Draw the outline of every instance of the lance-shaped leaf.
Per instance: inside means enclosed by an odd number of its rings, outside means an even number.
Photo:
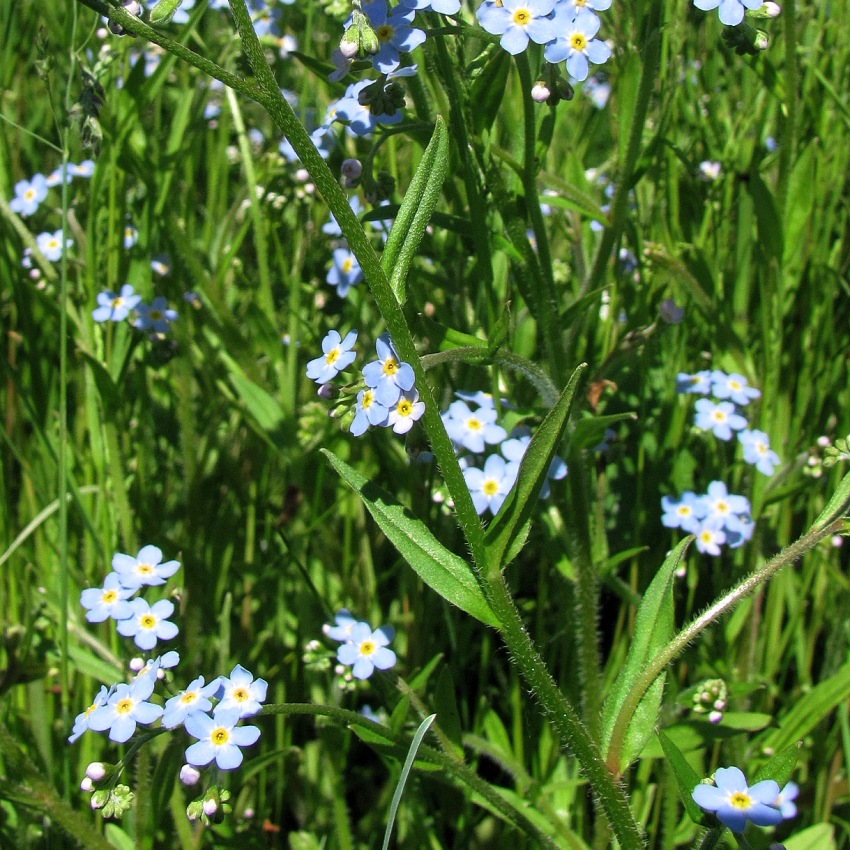
[[[607,752],[609,768],[624,770],[639,754],[650,737],[655,726],[663,692],[664,675],[659,675],[643,694],[636,694],[627,706],[627,699],[647,664],[672,638],[674,623],[672,591],[673,575],[693,538],[689,536],[671,551],[647,589],[636,614],[634,631],[626,661],[603,708],[602,727],[603,751]]]
[[[436,120],[434,132],[405,195],[388,237],[381,260],[382,266],[387,275],[396,298],[400,304],[405,302],[406,282],[408,272],[432,213],[437,203],[448,168],[448,136],[445,122],[439,115]]]
[[[501,568],[508,562],[508,556],[515,557],[520,547],[510,545],[529,521],[546,478],[550,465],[567,424],[572,402],[585,364],[581,364],[575,371],[555,404],[537,430],[522,458],[516,483],[507,497],[498,514],[488,529],[486,540],[492,563],[498,563]]]
[[[375,521],[399,552],[424,582],[446,600],[487,625],[498,627],[499,621],[489,605],[469,565],[441,544],[422,521],[400,503],[389,493],[367,479],[331,452],[322,450],[340,476],[358,493]]]
[[[705,816],[703,812],[693,799],[692,792],[701,781],[701,777],[695,772],[683,754],[663,731],[659,730],[657,734],[666,758],[673,772],[685,810],[694,822],[701,825],[705,824]]]

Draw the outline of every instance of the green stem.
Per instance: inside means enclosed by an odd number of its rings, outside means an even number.
[[[615,721],[608,751],[608,765],[619,765],[621,753],[630,719],[647,690],[672,661],[676,659],[701,632],[734,607],[744,598],[766,582],[782,568],[796,561],[823,539],[840,531],[843,520],[837,520],[827,525],[815,528],[789,546],[718,599],[713,604],[678,633],[667,646],[649,661],[625,698]]]
[[[799,73],[797,51],[797,29],[795,0],[786,0],[782,5],[784,48],[784,70],[785,106],[786,114],[779,155],[779,173],[777,187],[777,206],[783,214],[786,210],[789,178],[792,168],[796,143],[798,88]]]
[[[124,547],[135,552],[136,542],[131,511],[125,487],[125,478],[121,458],[120,443],[117,426],[109,411],[104,411],[107,418],[104,425],[104,438],[106,445],[110,474],[112,481],[112,494],[120,532],[121,541]]]

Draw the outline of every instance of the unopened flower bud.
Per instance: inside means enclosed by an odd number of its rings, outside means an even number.
[[[201,773],[196,768],[185,763],[180,770],[179,776],[181,783],[187,786],[193,786],[199,781]]]
[[[88,766],[85,772],[86,777],[95,782],[102,780],[106,774],[106,766],[101,762],[91,762]]]
[[[346,58],[362,57],[377,53],[379,46],[379,40],[367,17],[362,11],[355,9],[351,17],[352,23],[345,32],[340,42],[339,49]]]
[[[202,808],[204,813],[208,816],[212,816],[217,812],[218,808],[218,801],[214,798],[208,798],[204,800]]]
[[[781,12],[781,7],[777,3],[773,2],[766,2],[762,4],[762,9],[769,18],[774,18],[778,16]]]
[[[349,158],[344,160],[341,166],[341,175],[348,180],[356,180],[362,173],[362,164],[360,160],[355,158]]]
[[[110,798],[111,793],[109,789],[102,789],[94,792],[92,795],[90,803],[92,810],[98,810],[104,808]]]
[[[83,778],[80,784],[80,789],[85,792],[89,793],[94,790],[94,786],[92,780],[87,776]]]
[[[708,719],[710,723],[715,724],[719,723],[722,719],[722,712],[714,710],[708,714]]]
[[[756,36],[753,43],[755,48],[760,51],[763,51],[767,49],[769,45],[769,36],[767,32],[759,28],[756,32]]]
[[[339,50],[343,57],[347,59],[352,59],[358,54],[359,50],[357,42],[353,40],[347,40],[347,33],[340,42]]]
[[[547,101],[551,95],[551,91],[545,83],[541,79],[532,86],[531,95],[532,99],[537,103],[543,103]]]

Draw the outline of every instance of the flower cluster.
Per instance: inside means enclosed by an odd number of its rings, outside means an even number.
[[[83,590],[80,597],[81,605],[87,610],[86,618],[89,622],[98,623],[110,619],[116,620],[118,634],[133,638],[136,645],[145,651],[153,649],[159,640],[171,640],[178,634],[178,627],[168,620],[174,610],[174,604],[167,600],[160,600],[151,605],[141,598],[130,598],[144,586],[162,586],[179,568],[179,561],[162,562],[162,551],[155,546],[149,545],[142,548],[135,557],[121,553],[116,554],[112,561],[113,571],[106,576],[103,587]]]
[[[743,832],[748,820],[759,826],[775,826],[783,820],[796,816],[796,807],[793,802],[799,791],[795,783],[789,782],[781,789],[775,780],[763,780],[749,787],[743,772],[738,767],[717,768],[714,777],[715,786],[704,782],[696,786],[692,793],[693,800],[704,810],[714,813],[721,822],[735,833]]]
[[[762,473],[769,476],[780,462],[779,456],[770,448],[769,439],[766,433],[748,428],[746,419],[739,410],[761,395],[759,390],[748,385],[746,377],[736,373],[727,374],[719,370],[704,370],[694,374],[678,373],[676,381],[676,392],[706,396],[711,395],[715,399],[701,398],[696,401],[695,426],[702,430],[710,430],[719,439],[726,441],[730,440],[734,431],[743,449],[744,461],[755,466]]]
[[[131,322],[134,327],[147,333],[153,338],[158,338],[167,333],[171,325],[178,317],[177,311],[168,307],[166,297],[157,295],[150,304],[143,303],[140,296],[135,294],[133,285],[123,284],[119,294],[107,289],[97,295],[97,306],[92,312],[92,318],[97,322],[122,322],[133,314]]]
[[[47,196],[49,188],[58,186],[63,183],[70,183],[73,178],[89,178],[93,175],[95,165],[92,160],[86,160],[78,164],[68,163],[66,170],[59,166],[47,177],[40,173],[36,173],[31,180],[21,180],[14,185],[15,197],[9,200],[9,207],[15,212],[22,216],[26,217],[34,214]]]
[[[604,64],[611,55],[611,49],[606,43],[595,38],[602,23],[595,12],[607,10],[611,5],[611,0],[484,0],[476,12],[479,23],[489,33],[500,36],[500,46],[512,55],[523,52],[531,41],[544,46],[544,59],[553,66],[565,60],[567,72],[576,80],[583,81],[588,77],[589,63]],[[542,95],[534,99],[546,100]]]
[[[754,526],[751,516],[750,502],[743,496],[728,493],[726,485],[720,481],[712,481],[706,494],[698,495],[691,491],[687,491],[677,498],[665,496],[661,500],[663,512],[662,523],[667,528],[679,528],[696,536],[697,550],[717,557],[720,553],[720,545],[726,544],[735,549],[752,537]]]
[[[388,626],[382,626],[373,631],[367,622],[355,620],[347,609],[341,609],[335,616],[335,626],[324,625],[323,631],[326,636],[340,643],[337,652],[337,660],[341,665],[352,667],[352,675],[360,681],[371,677],[375,669],[384,670],[392,668],[396,662],[396,654],[387,647],[395,635],[394,629]]]
[[[414,375],[412,367],[401,360],[387,334],[382,334],[376,342],[377,359],[363,367],[360,382],[345,388],[341,405],[347,405],[350,411],[352,397],[357,393],[349,430],[355,436],[361,436],[370,426],[391,427],[396,434],[407,433],[424,412],[425,408],[414,386]],[[320,394],[324,394],[328,383],[354,362],[355,355],[352,349],[357,338],[357,331],[350,331],[343,340],[337,331],[331,330],[322,342],[323,355],[309,362],[307,366],[307,377],[321,385]]]
[[[461,456],[460,464],[476,510],[479,516],[488,510],[495,516],[517,479],[521,461],[531,441],[531,433],[525,428],[514,429],[510,435],[496,422],[497,414],[492,396],[483,392],[471,393],[457,392],[458,401],[453,402],[441,415],[448,434],[458,453],[484,454],[487,445],[498,446],[501,454],[492,453],[484,459],[483,468],[473,465],[467,456]],[[562,458],[556,456],[552,461],[540,497],[547,498],[550,491],[549,479],[558,480],[567,475],[567,467]]]

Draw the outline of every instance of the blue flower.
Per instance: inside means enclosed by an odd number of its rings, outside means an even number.
[[[412,427],[415,421],[421,418],[425,410],[425,404],[419,398],[418,392],[414,388],[401,393],[395,404],[389,408],[386,425],[392,428],[395,433],[400,434],[407,433]]]
[[[73,175],[71,172],[71,165],[69,162],[64,169],[62,165],[58,166],[46,179],[46,185],[49,187],[55,187],[63,183],[69,183],[73,180]]]
[[[491,34],[501,35],[500,46],[513,56],[524,51],[531,40],[539,44],[546,44],[557,37],[554,19],[547,17],[555,7],[555,0],[503,0],[503,3],[483,2],[476,13],[480,25]]]
[[[354,436],[360,436],[367,430],[370,425],[377,426],[383,426],[387,424],[390,408],[377,402],[374,390],[368,388],[358,392],[355,410],[355,415],[350,427],[350,433]]]
[[[81,605],[87,609],[86,620],[93,623],[102,622],[109,618],[117,620],[122,620],[132,616],[133,611],[130,603],[126,601],[136,590],[123,587],[120,582],[120,578],[117,573],[113,572],[106,575],[103,588],[89,588],[82,591],[80,599]]]
[[[745,9],[755,10],[761,7],[763,0],[694,0],[694,6],[703,11],[708,11],[718,8],[720,22],[727,26],[735,26],[741,23],[745,14]]]
[[[485,462],[483,471],[475,467],[467,467],[463,472],[464,478],[469,489],[475,509],[479,515],[489,509],[493,515],[497,513],[515,482],[517,468],[513,465],[509,465],[499,454],[491,454]]]
[[[254,679],[252,674],[238,663],[232,670],[229,678],[220,676],[218,694],[220,701],[216,706],[214,712],[216,716],[221,712],[236,711],[239,717],[245,717],[258,713],[261,709],[262,702],[266,699],[268,684],[264,679]]]
[[[335,286],[339,297],[343,298],[348,294],[349,290],[363,279],[363,274],[357,258],[349,249],[339,248],[333,251],[333,263],[327,275],[326,280],[330,285]]]
[[[504,428],[496,424],[497,413],[494,407],[480,407],[474,413],[464,401],[456,401],[451,404],[446,412],[441,415],[448,434],[454,443],[474,453],[482,453],[485,449],[485,443],[493,445],[498,444],[506,439],[507,433]]]
[[[205,686],[203,675],[191,682],[184,691],[166,701],[161,724],[167,728],[174,728],[185,722],[191,713],[208,711],[213,707],[210,698],[216,693],[220,686],[220,682],[217,678]]]
[[[788,782],[782,789],[779,794],[771,804],[774,808],[778,808],[783,819],[789,819],[795,817],[797,813],[797,808],[793,801],[797,798],[799,791],[798,786],[793,782]]]
[[[408,392],[413,388],[415,377],[412,367],[408,364],[401,361],[392,344],[388,334],[382,334],[376,342],[376,347],[378,359],[368,364],[362,371],[363,377],[367,387],[374,389],[377,402],[388,408],[394,406],[403,392]]]
[[[123,587],[136,589],[144,585],[154,586],[161,585],[179,569],[180,563],[174,560],[162,563],[162,551],[156,546],[149,545],[142,548],[136,558],[119,552],[112,559],[112,567],[119,575]]]
[[[715,517],[703,519],[693,531],[696,537],[696,545],[699,552],[709,554],[716,557],[720,555],[720,545],[726,542],[726,535],[723,529],[723,521]]]
[[[38,249],[44,256],[48,260],[52,262],[60,260],[63,252],[64,247],[69,247],[73,245],[73,239],[67,238],[63,247],[62,230],[58,230],[53,233],[43,232],[37,235],[36,240]]]
[[[15,183],[15,197],[9,201],[10,209],[22,216],[28,216],[36,212],[40,204],[46,197],[48,190],[47,182],[44,176],[38,172],[30,181],[23,180]]]
[[[686,491],[678,500],[668,496],[662,497],[662,507],[664,511],[662,518],[662,524],[668,528],[680,528],[689,533],[695,533],[699,527],[699,520],[705,517],[706,509],[701,498],[691,491]]]
[[[777,453],[770,449],[769,439],[767,433],[757,430],[744,429],[738,432],[737,437],[743,448],[744,452],[743,456],[745,462],[755,465],[758,470],[768,476],[772,475],[776,466],[781,462]]]
[[[409,26],[415,15],[415,10],[402,5],[396,6],[389,14],[386,0],[373,0],[373,2],[363,4],[362,9],[368,18],[380,45],[378,51],[372,58],[373,67],[384,75],[393,71],[399,66],[400,52],[409,52],[422,44],[427,37],[423,31]]]
[[[142,303],[137,305],[136,310],[138,315],[133,324],[138,329],[150,332],[154,335],[162,335],[169,331],[171,323],[177,320],[178,314],[175,310],[167,307],[167,302],[165,296],[157,296],[150,305]]]
[[[124,229],[123,240],[124,248],[128,250],[136,244],[138,240],[138,231],[135,227],[128,223]]]
[[[334,215],[331,212],[329,221],[322,226],[322,232],[331,236],[342,237],[342,232]],[[363,212],[362,203],[358,195],[353,195],[348,198],[349,205],[353,213],[358,216]]]
[[[324,625],[323,629],[323,633],[333,640],[340,642],[348,642],[351,638],[351,632],[353,627],[357,622],[347,609],[341,609],[335,616],[335,626]]]
[[[751,512],[751,507],[747,498],[739,495],[729,494],[725,483],[718,481],[714,481],[709,484],[707,493],[700,498],[705,511],[703,516],[707,519],[718,518],[724,523],[731,517],[740,515],[749,516]]]
[[[97,299],[98,307],[92,311],[92,316],[95,322],[104,322],[108,321],[119,322],[127,318],[132,310],[140,303],[141,297],[134,294],[134,287],[129,284],[124,284],[119,295],[110,290],[105,290],[98,294]]]
[[[682,372],[678,373],[676,380],[676,393],[688,393],[706,395],[711,391],[711,372],[708,370],[704,370],[692,375]]]
[[[88,159],[78,164],[69,164],[70,173],[75,177],[85,178],[89,178],[93,175],[95,167],[94,160]]]
[[[750,400],[760,397],[761,393],[758,389],[748,386],[748,381],[744,376],[734,373],[728,375],[721,371],[715,369],[711,374],[711,393],[718,399],[728,399],[740,406],[746,406]]]
[[[74,743],[85,731],[89,729],[89,723],[92,713],[98,708],[106,704],[113,690],[101,685],[101,688],[91,704],[83,712],[76,716],[71,734],[68,739],[68,743]]]
[[[501,454],[509,461],[508,467],[516,480],[521,461],[531,442],[531,434],[522,432],[528,429],[514,429],[511,438],[504,441],[500,447]],[[549,497],[551,490],[550,480],[562,480],[568,473],[567,463],[560,457],[556,455],[552,460],[547,471],[547,476],[541,489],[539,498],[544,499]]]
[[[358,95],[366,86],[373,84],[372,80],[365,79],[353,84],[348,87],[342,99],[328,107],[328,111],[331,121],[338,121],[347,125],[347,129],[350,135],[359,136],[369,136],[378,124],[394,124],[400,122],[403,117],[401,109],[391,115],[385,114],[373,115],[368,107],[359,102]]]
[[[186,719],[185,726],[188,733],[199,740],[187,748],[185,755],[186,762],[195,766],[204,766],[215,760],[219,769],[230,770],[239,767],[244,759],[239,748],[252,745],[260,738],[260,731],[257,727],[251,726],[237,727],[236,724],[241,717],[237,708],[217,712],[213,718],[202,712],[191,713]]]
[[[734,405],[729,402],[723,402],[715,403],[708,399],[702,398],[697,401],[695,406],[697,414],[695,420],[696,427],[703,430],[711,430],[716,437],[724,441],[731,439],[733,429],[737,431],[745,428],[747,424],[746,419],[737,413]]]
[[[579,81],[585,80],[589,71],[588,61],[598,65],[605,63],[611,55],[611,49],[603,42],[594,38],[600,27],[600,19],[588,9],[582,7],[570,21],[571,12],[561,7],[556,7],[554,19],[559,31],[557,37],[546,45],[544,52],[546,62],[555,63],[566,60],[566,69],[572,77]]]
[[[351,350],[357,339],[357,330],[351,330],[342,341],[339,333],[335,330],[331,330],[322,341],[323,356],[309,361],[307,365],[307,377],[320,384],[324,384],[336,377],[339,373],[351,365],[357,355]]]
[[[146,700],[151,696],[156,681],[156,677],[142,677],[129,684],[118,684],[110,694],[106,703],[96,708],[89,717],[88,726],[94,731],[104,731],[109,729],[109,739],[117,743],[124,743],[135,733],[137,723],[148,725],[156,721],[163,713],[163,708]]]
[[[430,9],[438,13],[446,15],[455,15],[460,9],[460,0],[401,0],[400,5],[419,11]]]
[[[132,609],[131,617],[118,621],[116,629],[120,635],[127,637],[133,637],[136,645],[143,650],[149,650],[156,646],[158,640],[171,640],[178,634],[178,627],[167,619],[174,611],[174,604],[168,600],[159,600],[152,606],[141,598],[136,598],[129,603]]]
[[[376,668],[380,670],[390,669],[396,662],[396,654],[387,647],[392,639],[394,632],[385,626],[373,632],[367,622],[356,622],[352,628],[350,641],[341,645],[337,652],[338,661],[345,666],[353,666],[352,673],[355,678],[363,680],[369,678]]]
[[[772,805],[781,792],[778,785],[774,780],[764,780],[749,788],[746,779],[742,771],[738,767],[717,768],[714,778],[717,787],[702,783],[696,786],[692,793],[693,800],[706,811],[714,812],[722,823],[734,832],[738,833],[743,832],[748,819],[759,826],[773,826],[782,821],[782,813]]]

